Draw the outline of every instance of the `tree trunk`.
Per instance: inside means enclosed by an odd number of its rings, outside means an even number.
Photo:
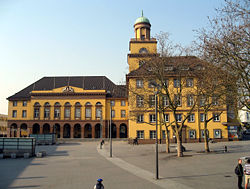
[[[177,156],[179,157],[183,157],[182,147],[182,143],[180,139],[180,135],[179,132],[176,132],[177,146]]]
[[[170,145],[169,141],[169,137],[168,134],[169,132],[166,127],[166,153],[170,153],[170,150],[169,145]]]
[[[204,140],[205,148],[205,152],[210,152],[209,145],[208,137],[207,132],[207,122],[205,119],[204,126]]]

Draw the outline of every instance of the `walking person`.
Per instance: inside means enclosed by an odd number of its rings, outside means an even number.
[[[94,187],[94,189],[104,189],[104,185],[102,183],[103,180],[101,178],[97,180],[97,183]]]
[[[250,178],[250,159],[248,159],[244,167],[245,181],[245,189],[249,188],[248,187],[248,185]]]
[[[238,189],[243,189],[242,184],[243,170],[242,164],[242,160],[240,159],[239,158],[238,163],[235,169],[235,173],[238,177]]]

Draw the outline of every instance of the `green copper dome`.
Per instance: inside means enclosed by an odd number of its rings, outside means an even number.
[[[142,16],[136,19],[135,24],[142,23],[146,23],[150,24],[150,23],[149,19],[143,16],[143,10],[142,12]]]

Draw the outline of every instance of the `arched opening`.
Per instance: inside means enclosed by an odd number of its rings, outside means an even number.
[[[90,124],[86,124],[84,127],[84,138],[92,138],[92,128]]]
[[[31,130],[33,130],[32,134],[39,134],[40,132],[40,125],[36,123],[36,124],[33,125],[33,129]]]
[[[75,124],[74,127],[74,138],[81,138],[81,125],[79,124]]]
[[[22,125],[21,123],[20,130],[20,137],[27,137],[28,135],[27,124],[23,123]]]
[[[112,138],[116,138],[117,136],[117,130],[116,125],[112,123],[112,128],[111,126],[112,130],[112,133],[111,131],[112,135],[111,134]]]
[[[54,126],[54,130],[53,130],[56,135],[57,139],[58,138],[62,137],[60,135],[60,124],[55,124]]]
[[[70,138],[70,125],[69,124],[65,124],[63,130],[63,138]]]
[[[43,125],[43,134],[49,134],[50,132],[50,125],[46,123],[46,124]]]
[[[17,124],[13,123],[12,125],[11,123],[10,130],[10,137],[17,137]]]
[[[101,125],[100,124],[96,124],[95,127],[95,138],[100,138],[101,136]]]
[[[124,123],[120,125],[120,138],[127,138],[127,128],[126,123],[125,125]]]

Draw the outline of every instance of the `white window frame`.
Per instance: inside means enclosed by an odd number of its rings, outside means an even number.
[[[177,122],[182,122],[182,114],[176,114],[176,118]]]
[[[36,107],[34,109],[34,118],[39,118],[40,116],[40,108]]]
[[[126,101],[125,100],[121,100],[121,106],[126,106]]]
[[[102,108],[96,108],[96,118],[101,118],[102,114]]]
[[[50,116],[50,108],[49,107],[45,107],[44,110],[44,118],[49,118]]]
[[[149,118],[150,123],[155,123],[156,122],[156,118],[155,114],[151,114],[150,113]]]
[[[200,121],[203,122],[205,121],[205,114],[204,113],[200,113]]]
[[[80,107],[76,107],[75,110],[75,118],[81,118],[81,108]]]
[[[194,96],[190,94],[188,95],[187,96],[187,106],[189,106],[189,107],[194,105]]]
[[[141,79],[137,79],[136,82],[136,87],[139,88],[143,88],[143,80]]]
[[[180,107],[181,105],[182,107],[182,99],[180,95],[178,94],[177,96],[175,93],[174,97],[174,101],[176,104],[176,105]],[[178,103],[177,104],[177,102],[178,102]]]
[[[154,130],[150,130],[150,139],[156,139],[156,131]]]
[[[188,117],[188,122],[195,122],[195,114],[190,114]]]
[[[60,108],[58,107],[59,108],[55,107],[54,112],[54,118],[60,118]]]
[[[169,114],[164,114],[164,122],[169,122]]]
[[[215,129],[213,130],[214,136],[214,138],[219,139],[223,138],[222,137],[222,134],[221,129]]]
[[[136,103],[137,107],[143,107],[144,103],[144,97],[139,95],[137,95],[136,99]]]
[[[115,110],[112,110],[111,113],[111,117],[114,118],[115,118]]]
[[[138,116],[137,114],[137,123],[143,123],[144,121],[144,115],[143,114],[139,114]]]
[[[137,138],[140,139],[144,139],[144,130],[137,130]]]
[[[23,106],[27,106],[27,101],[23,101]]]
[[[124,118],[126,117],[126,110],[121,110],[121,117]]]
[[[167,96],[168,95],[163,95],[162,98],[162,102],[164,107],[165,107],[169,106],[169,100]]]
[[[71,108],[69,107],[65,107],[64,112],[64,118],[70,118],[71,116]]]
[[[196,139],[196,130],[189,130],[189,138],[192,139]]]
[[[204,138],[204,129],[202,129],[201,132],[201,138]],[[207,136],[209,139],[209,131],[207,129]]]
[[[92,116],[92,112],[91,108],[85,108],[85,118],[91,118]]]
[[[155,107],[155,95],[149,95],[149,106],[151,107]]]

